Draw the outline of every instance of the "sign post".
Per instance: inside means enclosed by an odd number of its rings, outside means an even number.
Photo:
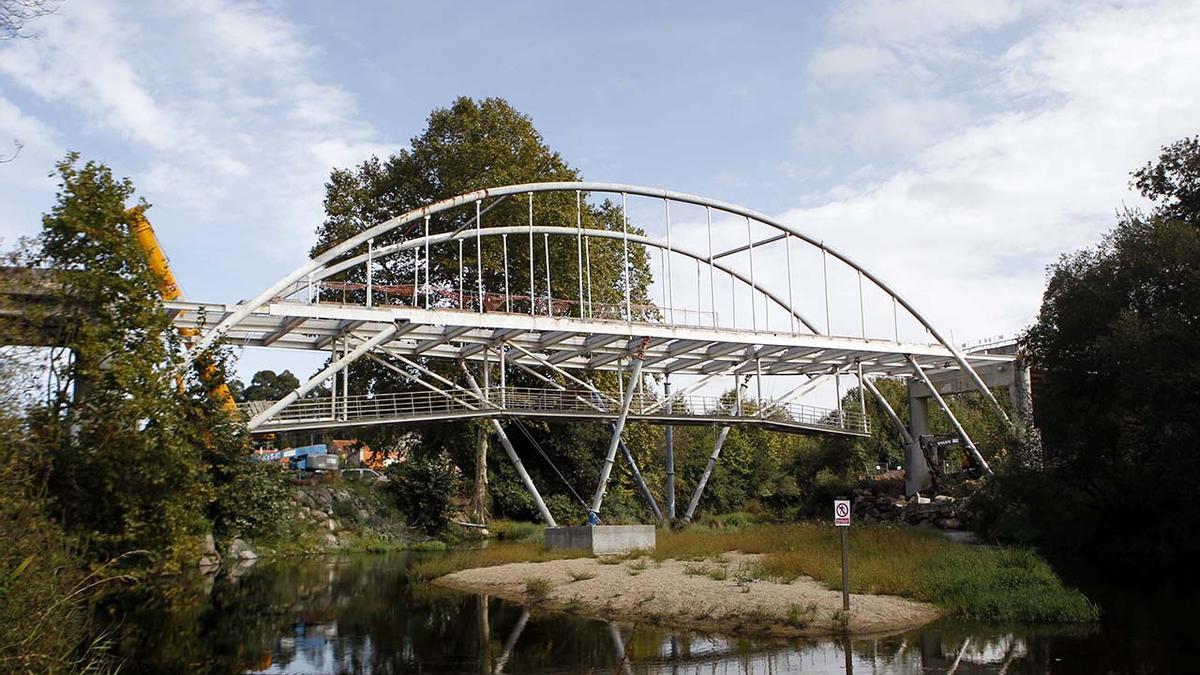
[[[849,611],[848,566],[848,530],[851,523],[851,514],[850,501],[845,499],[839,499],[834,501],[834,524],[840,530],[843,609]]]

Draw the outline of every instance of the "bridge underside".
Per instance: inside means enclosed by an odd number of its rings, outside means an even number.
[[[620,410],[587,403],[595,397],[590,392],[547,389],[508,388],[504,395],[494,388],[485,391],[486,402],[475,399],[458,403],[435,395],[418,392],[332,398],[325,396],[298,401],[258,427],[259,431],[296,431],[394,424],[415,424],[487,418],[531,418],[614,423],[620,416]],[[869,430],[858,425],[861,419],[856,413],[844,412],[845,426],[839,423],[836,410],[812,406],[786,405],[760,411],[744,405],[740,415],[734,402],[718,403],[714,397],[685,397],[673,400],[672,411],[642,412],[653,407],[656,401],[636,401],[626,417],[628,421],[664,425],[711,425],[732,426],[755,425],[783,432],[807,434],[826,433],[853,436],[869,436]],[[270,402],[257,402],[238,406],[250,417],[266,409]],[[574,401],[563,400],[563,395],[573,395]]]
[[[645,336],[643,371],[650,373],[703,375],[744,374],[822,376],[860,366],[864,375],[911,375],[910,358],[931,375],[960,371],[952,353],[942,345],[785,332],[772,332],[646,322],[442,309],[428,310],[397,305],[370,308],[340,303],[282,301],[265,304],[226,334],[227,344],[240,347],[272,347],[328,352],[340,338],[367,341],[386,327],[399,323],[401,328],[382,348],[387,353],[406,356],[496,363],[500,348],[506,348],[508,365],[551,366],[567,370],[624,371]],[[166,304],[178,327],[202,328],[216,324],[237,306],[177,301]],[[1011,356],[967,355],[968,362],[977,367],[1013,360]]]
[[[643,390],[630,393],[627,420],[659,424],[757,425],[781,431],[862,436],[871,432],[861,412],[792,403],[798,391],[830,376],[909,375],[914,362],[933,376],[958,373],[958,364],[945,346],[792,332],[751,331],[720,327],[439,308],[431,309],[401,305],[370,307],[354,304],[282,300],[264,304],[227,334],[227,343],[237,346],[285,348],[342,354],[391,333],[363,354],[422,384],[425,390],[356,396],[301,398],[263,417],[255,426],[260,431],[286,431],[401,423],[411,424],[470,418],[549,418],[614,422],[623,415],[621,396],[591,387],[589,371],[628,372],[631,362],[640,355],[640,372],[665,376],[682,375],[701,383],[719,378],[743,379],[747,375],[789,377],[799,386],[776,400],[734,398],[695,395],[687,389],[668,398]],[[545,389],[516,388],[485,382],[479,393],[419,368],[426,358],[522,370],[549,384]],[[218,322],[237,306],[178,301],[167,305],[178,327],[203,329]],[[1007,360],[1011,357],[969,356],[976,368]],[[269,402],[244,407],[252,420],[265,411]]]
[[[657,520],[664,520],[621,438],[627,420],[665,424],[668,519],[675,517],[671,424],[712,424],[721,428],[683,519],[690,520],[732,425],[754,425],[796,433],[869,434],[865,393],[869,391],[911,450],[918,444],[871,378],[895,375],[922,381],[983,470],[989,467],[933,383],[954,379],[971,383],[1004,420],[1008,417],[976,370],[1013,360],[1011,355],[963,354],[875,274],[824,243],[758,211],[698,196],[618,183],[548,182],[486,188],[425,205],[366,228],[320,253],[243,304],[166,303],[177,325],[197,336],[186,363],[220,340],[234,346],[294,349],[329,353],[328,365],[278,401],[247,410],[249,430],[278,430],[487,418],[547,524],[554,522],[498,420],[531,417],[598,421],[612,427],[596,491],[587,507],[590,521],[597,517],[620,448]],[[857,283],[857,337],[831,335],[830,263],[839,284]],[[350,397],[350,365],[366,357],[409,385]],[[824,331],[795,302],[797,270],[820,271],[820,286],[802,292],[824,295]],[[649,199],[662,206],[664,237],[629,227],[627,198]],[[633,284],[637,268],[649,274],[655,257],[659,274],[652,274],[661,302]],[[714,215],[718,226],[742,242],[720,251],[713,249]],[[887,338],[879,339],[878,320],[867,321],[866,308],[889,309]],[[618,223],[596,207],[602,193],[620,201]],[[858,401],[848,406],[841,383],[847,377],[858,384]],[[828,398],[834,407],[821,408],[795,403],[812,394]],[[672,205],[691,229],[672,238]],[[604,270],[619,270],[593,284],[594,250]],[[686,277],[689,299],[677,307],[674,288]],[[540,388],[511,388],[508,374],[517,380]],[[783,381],[785,394],[764,396]],[[329,396],[313,398],[328,381]],[[802,249],[793,267],[793,243]]]

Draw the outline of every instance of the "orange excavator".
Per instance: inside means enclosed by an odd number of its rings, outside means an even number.
[[[183,294],[170,267],[169,262],[150,223],[144,214],[145,206],[139,205],[126,210],[130,218],[133,231],[151,269],[158,278],[160,295],[163,301],[170,301],[183,298]],[[202,359],[195,362],[199,377],[208,389],[209,398],[217,402],[228,414],[237,415],[237,408],[233,396],[216,365],[211,360]],[[181,328],[180,333],[189,344],[200,332],[194,328]]]

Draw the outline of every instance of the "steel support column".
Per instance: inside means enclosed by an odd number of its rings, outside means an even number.
[[[644,337],[642,347],[632,361],[629,386],[625,387],[622,398],[622,403],[609,446],[601,471],[597,489],[592,501],[590,509],[593,513],[598,514],[606,492],[612,469],[633,396],[636,390],[634,383],[640,377],[644,355],[645,344],[649,339]]]
[[[283,398],[270,406],[265,410],[252,418],[247,424],[247,430],[252,431],[292,403],[314,389],[322,382],[332,376],[336,378],[337,372],[377,346],[391,339],[398,329],[398,325],[394,323],[384,328],[380,332],[351,351],[343,353],[342,357],[336,360],[318,374],[314,376]]]
[[[618,445],[629,467],[637,487],[653,516],[657,524],[663,524],[663,515],[653,495],[645,481],[635,460],[632,454],[628,448],[623,442],[619,441]],[[615,425],[610,423],[610,431],[615,431]]]
[[[544,502],[540,494],[511,443],[502,426],[496,418],[489,418],[489,422],[494,432],[498,437],[520,478],[532,497],[543,520],[550,527],[557,527],[556,522]],[[484,398],[477,383],[464,363],[460,365],[471,390],[479,397]]]
[[[913,437],[903,423],[888,401],[870,380],[864,378],[862,382],[865,387],[877,400],[899,433],[905,446],[908,447],[913,444]],[[866,413],[864,403],[864,416]]]
[[[944,400],[924,371],[913,357],[909,356],[908,361],[913,370],[927,387],[931,395],[952,423],[957,433],[973,456],[987,474],[993,473],[989,466],[965,431]]]
[[[726,426],[720,429],[713,450],[706,467],[694,491],[683,519],[684,523],[690,523],[706,485],[717,462],[724,443],[730,431],[730,427]]]
[[[673,438],[673,425],[667,424],[665,430],[665,460],[666,482],[665,490],[666,494],[667,514],[668,521],[674,521],[676,516],[675,499],[675,462]],[[666,408],[668,416],[673,414],[673,410],[670,379],[669,373],[664,376],[664,397],[667,402]]]

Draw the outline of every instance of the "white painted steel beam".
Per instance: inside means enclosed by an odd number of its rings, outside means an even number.
[[[247,424],[247,429],[253,431],[260,425],[293,402],[314,389],[322,382],[332,376],[367,352],[391,338],[397,331],[397,325],[394,324],[388,328],[381,330],[374,336],[332,363],[322,371],[305,382],[282,399],[274,403],[261,413],[253,417]]]

